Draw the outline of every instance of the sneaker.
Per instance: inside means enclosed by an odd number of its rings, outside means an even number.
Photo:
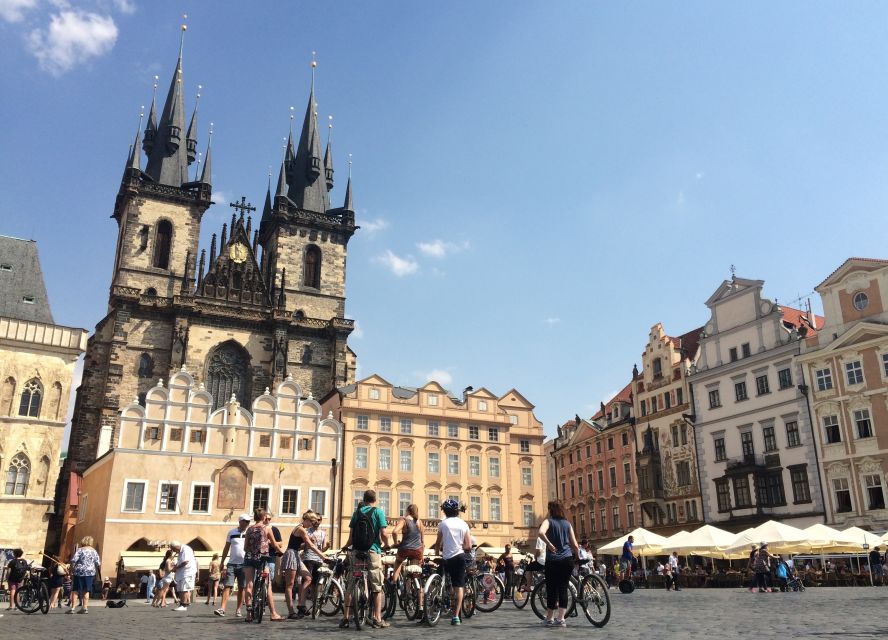
[[[222,609],[221,608],[214,610],[213,614],[220,617],[224,617],[225,615],[225,611]]]
[[[551,627],[554,625],[554,621],[552,620],[543,619],[540,624],[545,627]]]
[[[567,627],[567,622],[563,619],[559,620],[555,619],[557,620],[553,620],[553,625],[551,626],[558,627]]]
[[[451,625],[456,626],[457,626],[461,625],[461,621],[459,617],[455,616],[451,618]]]
[[[64,613],[69,614],[74,614],[75,612],[74,607],[70,608]]]
[[[182,612],[189,610],[187,609],[189,608],[183,605],[181,605],[173,609],[173,611]]]
[[[89,612],[88,608],[82,608],[76,613],[81,614],[88,614]]]
[[[237,609],[235,615],[235,617],[239,618],[242,617],[242,613],[240,609]]]
[[[345,629],[349,628],[350,624],[348,619],[342,619],[339,624],[338,627],[341,629]]]

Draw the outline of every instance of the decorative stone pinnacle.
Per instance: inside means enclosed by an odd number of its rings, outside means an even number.
[[[162,378],[161,377],[158,381],[157,386],[163,388],[164,386],[164,382]]]
[[[313,396],[311,392],[309,392],[307,399],[309,400],[313,400]]]
[[[183,364],[180,369],[180,372],[185,373],[187,372],[186,368],[187,367]]]
[[[270,390],[269,387],[265,387],[264,395],[268,395],[270,394]]]
[[[286,381],[288,381],[292,382],[293,380],[292,374],[288,374],[286,378]]]

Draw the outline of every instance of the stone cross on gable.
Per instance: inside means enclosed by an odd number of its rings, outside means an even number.
[[[233,202],[229,204],[229,206],[240,212],[240,216],[243,217],[246,212],[252,212],[256,211],[256,207],[252,206],[251,203],[246,202],[246,199],[243,195],[240,202]]]

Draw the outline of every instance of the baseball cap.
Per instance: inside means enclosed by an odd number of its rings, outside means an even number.
[[[241,513],[238,519],[240,521],[245,521],[249,522],[251,519],[250,515],[246,513]]]

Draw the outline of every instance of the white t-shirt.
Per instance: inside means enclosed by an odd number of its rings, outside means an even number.
[[[669,564],[670,564],[672,568],[674,573],[677,573],[679,569],[678,562],[678,557],[673,555],[669,557]]]
[[[184,543],[180,548],[178,555],[177,566],[184,562],[188,563],[175,571],[177,582],[197,574],[198,570],[196,558],[192,549]]]
[[[546,544],[541,537],[538,537],[536,544],[536,549],[539,553],[536,559],[539,564],[545,565],[547,549]]]
[[[244,563],[244,558],[245,532],[241,532],[237,527],[228,532],[227,537],[227,541],[229,544],[229,555],[226,563],[238,565]]]
[[[463,542],[465,538],[465,534],[469,532],[469,527],[467,523],[457,516],[446,518],[440,522],[439,528],[442,538],[443,547],[442,554],[445,560],[452,558],[464,552]]]

